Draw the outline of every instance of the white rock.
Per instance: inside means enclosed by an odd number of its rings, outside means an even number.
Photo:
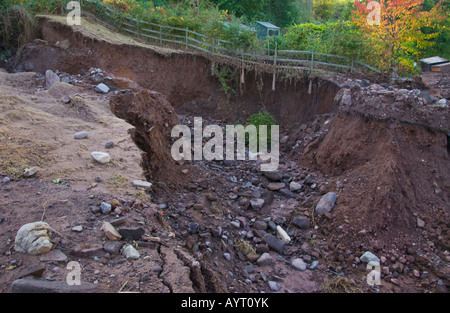
[[[92,152],[91,155],[95,161],[99,162],[97,163],[105,164],[109,163],[111,160],[111,158],[109,154],[104,152]]]
[[[280,284],[274,281],[269,281],[269,286],[271,290],[275,291],[279,291],[281,288],[281,286],[279,285]]]
[[[372,253],[368,251],[366,251],[360,258],[361,261],[365,263],[374,262],[380,263],[380,259]]]
[[[291,239],[289,235],[288,235],[284,229],[283,229],[278,225],[276,229],[277,229],[277,231],[281,238],[283,242],[288,243],[292,240]]]
[[[149,182],[140,180],[134,180],[133,183],[134,186],[138,187],[147,188],[151,188],[152,186],[153,185]]]
[[[51,229],[48,223],[40,222],[29,223],[22,226],[19,230],[16,236],[15,241],[15,250],[18,252],[27,253],[33,255],[39,255],[47,253],[51,250],[53,245],[50,241],[50,237],[49,233]]]
[[[301,258],[297,258],[293,260],[291,264],[294,268],[300,271],[305,271],[307,267],[307,264]]]
[[[80,225],[74,227],[73,226],[72,231],[77,232],[81,232],[83,231],[83,227]]]
[[[95,91],[101,93],[105,93],[105,94],[109,92],[110,88],[106,85],[102,83],[101,83],[95,87]]]
[[[83,132],[79,132],[74,135],[74,138],[77,139],[84,139],[88,137],[88,133],[85,131],[81,131]]]
[[[437,103],[438,105],[444,108],[445,108],[449,107],[447,105],[447,101],[444,97],[443,99],[440,99]]]
[[[303,185],[296,182],[291,182],[289,187],[290,191],[297,191],[301,189],[302,189],[303,186],[301,186]]]
[[[264,199],[254,199],[250,200],[250,203],[253,209],[259,209],[263,207],[261,206],[263,206],[265,202]]]
[[[38,167],[30,167],[32,168],[28,168],[24,171],[23,176],[24,177],[31,177],[37,173],[39,169]]]
[[[260,258],[256,261],[259,266],[267,266],[274,265],[275,263],[275,261],[272,256],[268,253],[263,253]]]
[[[126,258],[129,259],[136,259],[140,258],[140,253],[131,245],[125,245],[123,249],[123,253]]]

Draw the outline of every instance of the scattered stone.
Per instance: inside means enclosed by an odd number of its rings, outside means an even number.
[[[28,276],[41,277],[42,277],[43,273],[45,272],[46,268],[44,265],[39,265],[34,267],[33,267],[23,270],[17,277],[17,279],[20,279]]]
[[[312,261],[310,266],[309,269],[314,270],[316,267],[317,269],[317,267],[319,263],[319,261],[315,260],[313,261]]]
[[[81,131],[83,132],[79,132],[74,135],[74,138],[77,139],[84,139],[88,137],[88,133],[85,131]]]
[[[140,180],[134,180],[133,183],[134,186],[137,187],[150,189],[152,186],[153,185],[149,182]]]
[[[102,83],[101,83],[97,85],[94,90],[99,93],[103,93],[105,94],[109,92],[110,90],[110,88],[106,85]]]
[[[80,245],[74,248],[70,251],[70,254],[75,255],[73,256],[84,258],[99,255],[103,250],[103,246],[101,245],[92,245],[80,244]]]
[[[122,228],[118,229],[118,233],[121,235],[123,240],[133,240],[137,241],[140,240],[145,233],[145,232],[144,228],[140,227],[125,227],[127,228]]]
[[[111,149],[115,147],[115,146],[114,142],[108,142],[105,144],[105,148],[107,149]]]
[[[36,167],[33,167],[25,169],[24,174],[23,172],[23,177],[28,178],[33,176],[38,172],[39,168],[35,166]]]
[[[278,190],[279,193],[284,196],[288,198],[296,198],[297,196],[293,192],[286,188],[281,188],[283,189]]]
[[[360,261],[366,263],[372,262],[373,261],[379,263],[380,263],[380,259],[372,253],[368,251],[367,251],[360,257]]]
[[[266,234],[265,236],[264,234],[263,240],[269,247],[271,249],[276,252],[283,255],[285,242],[281,240],[277,239],[277,238],[270,234]]]
[[[240,222],[238,221],[233,221],[229,223],[231,224],[231,225],[236,228],[240,228]]]
[[[41,255],[49,252],[53,246],[50,240],[50,234],[51,229],[48,223],[42,222],[35,222],[23,225],[19,230],[16,236],[15,241],[15,250],[18,252],[27,253],[33,255]]]
[[[278,170],[274,170],[276,171],[267,171],[263,172],[264,176],[266,176],[269,180],[274,181],[280,181],[282,178],[282,173]]]
[[[224,253],[223,256],[225,260],[230,261],[231,259],[231,255],[228,253]]]
[[[293,260],[291,264],[294,269],[301,271],[305,271],[307,267],[307,265],[304,261],[304,260],[300,258],[297,258]]]
[[[290,236],[287,234],[285,230],[278,225],[277,227],[277,231],[281,238],[285,243],[289,243],[291,240]]]
[[[399,286],[400,286],[400,284],[399,280],[395,278],[391,278],[391,282],[396,285]]]
[[[11,181],[12,180],[8,177],[4,177],[2,180],[2,183],[5,184]]]
[[[83,227],[80,225],[73,227],[71,230],[75,232],[81,232],[83,231]]]
[[[272,256],[268,253],[264,253],[257,259],[256,263],[260,266],[270,266],[275,264],[275,261]]]
[[[351,105],[352,103],[352,99],[350,90],[346,89],[345,88],[342,98],[342,104],[345,105]]]
[[[106,241],[103,246],[104,251],[111,254],[119,254],[120,250],[121,249],[123,245],[121,242],[117,241]]]
[[[298,216],[297,216],[293,218],[292,223],[295,226],[301,229],[305,230],[309,229],[310,225],[310,223],[308,219],[304,217]]]
[[[102,202],[100,208],[100,209],[103,215],[104,214],[109,214],[111,212],[112,208],[111,204],[104,202]]]
[[[109,154],[104,152],[95,152],[97,151],[93,152],[92,151],[91,155],[94,160],[101,164],[106,164],[110,162],[111,160],[111,158]]]
[[[291,182],[289,186],[290,191],[294,192],[297,191],[301,190],[303,187],[303,185],[296,182]]]
[[[93,214],[97,214],[100,213],[101,209],[97,206],[91,206],[90,209]]]
[[[189,222],[188,224],[188,228],[191,233],[193,234],[197,234],[199,229],[199,224],[195,222]]]
[[[100,229],[104,231],[107,238],[113,241],[117,241],[121,239],[122,237],[114,227],[108,222],[103,222],[103,223]]]
[[[253,225],[253,228],[257,230],[266,230],[267,228],[267,223],[266,223],[263,221],[255,221]]]
[[[71,102],[71,98],[69,96],[65,95],[61,97],[61,101],[65,104],[67,104]]]
[[[419,228],[423,228],[425,227],[425,223],[422,219],[418,218],[417,219],[417,225]]]
[[[283,183],[269,183],[267,187],[267,189],[271,190],[272,191],[277,191],[285,187],[285,184]]]
[[[253,209],[261,209],[263,206],[265,202],[265,200],[260,198],[258,199],[254,199],[250,200],[250,204]]]
[[[45,87],[46,89],[50,89],[55,83],[60,82],[60,79],[58,75],[52,71],[51,70],[47,70],[45,76]]]
[[[445,98],[440,99],[437,103],[438,105],[444,108],[448,108],[447,101]]]
[[[68,257],[60,250],[59,249],[55,249],[46,254],[39,256],[39,260],[43,262],[66,262],[68,261]]]
[[[128,259],[136,259],[140,258],[140,253],[131,245],[125,245],[123,249],[123,255]]]
[[[428,104],[431,104],[433,101],[433,97],[431,96],[430,95],[428,91],[421,91],[421,94],[422,96]]]
[[[332,192],[329,192],[323,196],[317,205],[315,209],[317,213],[323,215],[326,213],[331,212],[335,204],[337,197],[336,193]]]
[[[272,291],[279,291],[281,288],[281,286],[279,285],[280,284],[274,281],[269,281],[268,284],[269,282],[269,286]]]
[[[16,280],[12,283],[11,290],[12,293],[95,293],[97,289],[96,285],[88,282],[81,281],[81,285],[70,285],[65,281],[51,281],[47,280],[23,278]]]
[[[271,220],[269,221],[268,222],[268,226],[272,231],[276,231],[277,226],[275,222]]]

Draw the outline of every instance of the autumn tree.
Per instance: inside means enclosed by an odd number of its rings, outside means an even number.
[[[422,5],[425,0],[380,0],[376,4],[369,0],[365,3],[361,3],[356,0],[354,4],[355,9],[353,19],[362,30],[371,48],[373,63],[386,72],[391,73],[394,71],[401,75],[407,73],[414,72],[414,68],[413,63],[418,61],[420,57],[420,51],[433,44],[433,40],[439,33],[438,29],[426,33],[421,30],[425,27],[429,27],[447,17],[442,4],[441,0],[429,10],[424,10]],[[379,17],[379,21],[376,21],[376,17]]]

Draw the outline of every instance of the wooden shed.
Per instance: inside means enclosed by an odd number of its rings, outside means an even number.
[[[421,64],[421,67],[422,71],[426,72],[427,71],[432,71],[434,66],[441,66],[444,64],[450,63],[449,62],[449,61],[445,59],[438,56],[436,56],[432,57],[423,59],[420,60]]]
[[[268,38],[266,37],[271,37],[280,35],[280,27],[274,25],[268,22],[256,21],[255,27],[258,38],[263,39]]]

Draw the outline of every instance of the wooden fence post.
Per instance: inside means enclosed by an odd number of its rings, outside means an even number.
[[[186,51],[188,48],[188,39],[189,33],[188,32],[188,28],[186,28],[186,39],[185,37],[186,43]]]
[[[311,59],[311,71],[313,71],[314,65],[314,53],[315,52],[311,51],[312,58]]]
[[[273,77],[272,90],[275,91],[276,76],[277,66],[276,59],[277,61],[277,51],[278,53],[277,46],[277,42],[276,42],[274,58],[274,67],[273,71],[274,69]]]
[[[162,45],[162,25],[159,25],[160,31],[159,35],[160,39],[160,45]]]

